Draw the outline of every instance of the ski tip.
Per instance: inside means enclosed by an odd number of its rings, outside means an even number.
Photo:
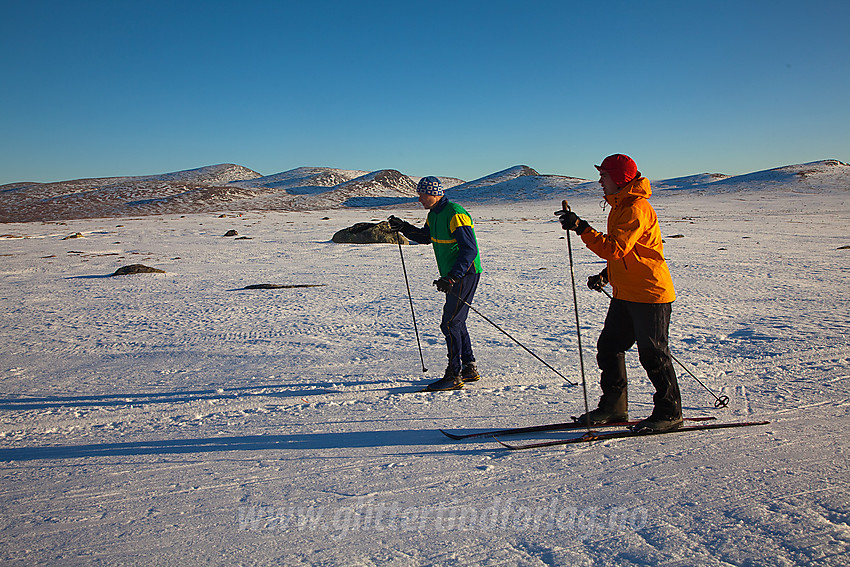
[[[439,431],[449,438],[456,440],[460,440],[464,438],[464,436],[462,435],[454,434],[449,432],[442,429],[439,429]]]

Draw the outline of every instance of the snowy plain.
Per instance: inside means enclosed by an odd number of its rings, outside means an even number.
[[[770,420],[766,426],[620,440],[510,453],[490,439],[451,441],[438,428],[467,431],[565,421],[584,410],[581,386],[570,386],[473,312],[468,322],[483,379],[457,392],[421,393],[423,385],[443,375],[446,348],[438,328],[441,297],[430,284],[437,274],[430,246],[403,247],[427,372],[422,372],[397,245],[334,245],[333,233],[356,222],[385,220],[391,213],[421,223],[426,213],[417,207],[175,215],[2,225],[0,241],[0,495],[0,561],[5,565],[495,565],[838,566],[850,562],[850,499],[848,457],[850,398],[850,190],[801,192],[778,184],[755,191],[659,191],[652,197],[665,237],[665,250],[679,295],[671,324],[671,350],[714,392],[731,397],[730,407],[716,410],[712,396],[677,366],[686,416],[714,415],[720,422]],[[561,207],[559,197],[526,201],[471,204],[485,271],[475,307],[573,380],[581,381],[566,241],[552,213]],[[608,300],[583,286],[604,264],[572,237],[589,403],[599,399],[594,348]],[[630,413],[638,419],[651,411],[651,387],[633,352],[628,354]],[[569,196],[573,210],[601,230],[606,225],[599,195]],[[163,269],[166,273],[107,277],[131,262]],[[319,286],[245,291],[245,285],[267,284]],[[569,435],[560,431],[513,439],[548,439]]]

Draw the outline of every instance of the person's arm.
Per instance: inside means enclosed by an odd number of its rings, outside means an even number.
[[[421,229],[395,216],[390,216],[389,219],[390,228],[395,231],[400,232],[406,237],[411,240],[423,244],[431,244],[430,229],[427,222]]]
[[[646,223],[649,221],[638,207],[633,207],[623,212],[615,222],[611,223],[610,232],[606,234],[601,233],[589,227],[580,236],[585,245],[600,258],[610,261],[619,260],[628,255],[646,229]]]

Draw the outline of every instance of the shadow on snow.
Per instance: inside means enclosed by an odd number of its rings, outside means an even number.
[[[296,386],[281,384],[254,385],[245,387],[154,393],[117,394],[72,396],[16,397],[0,398],[0,410],[16,411],[49,409],[64,407],[99,407],[132,406],[169,403],[185,403],[199,400],[230,399],[245,397],[300,398],[306,403],[310,403],[306,398],[313,396],[341,393],[326,382],[319,384],[300,384]],[[424,386],[425,382],[420,385],[371,388],[363,391],[376,391],[391,394],[402,394],[419,392]],[[373,384],[382,386],[386,382],[364,382],[342,382],[338,385],[343,388]]]
[[[110,443],[70,446],[24,447],[5,449],[0,449],[0,462],[4,462],[102,457],[119,457],[149,455],[165,455],[222,452],[337,449],[431,445],[448,441],[436,429],[424,430],[404,430],[316,433],[284,435],[258,435],[169,440],[158,440],[118,443]]]

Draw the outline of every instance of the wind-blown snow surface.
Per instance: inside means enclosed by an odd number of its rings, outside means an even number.
[[[444,370],[444,342],[437,328],[441,298],[430,284],[437,274],[430,246],[405,246],[404,251],[428,373],[422,373],[397,246],[332,244],[329,237],[340,228],[394,214],[421,223],[422,209],[260,212],[222,218],[209,214],[4,225],[0,241],[3,323],[0,327],[0,463],[2,478],[0,559],[4,564],[443,565],[846,565],[850,548],[848,471],[850,240],[850,194],[843,190],[805,195],[779,188],[750,193],[660,191],[654,197],[678,294],[671,331],[673,351],[715,392],[731,397],[730,408],[714,410],[712,396],[680,371],[686,415],[715,415],[720,421],[771,420],[769,426],[622,440],[544,450],[508,452],[489,439],[453,443],[436,428],[487,428],[563,421],[583,410],[582,389],[567,384],[474,313],[469,321],[483,379],[455,393],[415,393]],[[579,382],[579,364],[565,236],[552,215],[561,203],[554,199],[471,206],[486,271],[474,305],[548,362]],[[592,355],[608,301],[582,285],[603,263],[572,238],[591,405],[599,397]],[[640,418],[651,411],[651,388],[633,353],[629,354],[631,414]],[[572,209],[601,229],[606,215],[596,194],[571,198]],[[167,270],[165,274],[105,277],[130,262]],[[256,283],[319,284],[323,287],[247,291],[241,288]],[[246,240],[222,237],[233,228]]]

